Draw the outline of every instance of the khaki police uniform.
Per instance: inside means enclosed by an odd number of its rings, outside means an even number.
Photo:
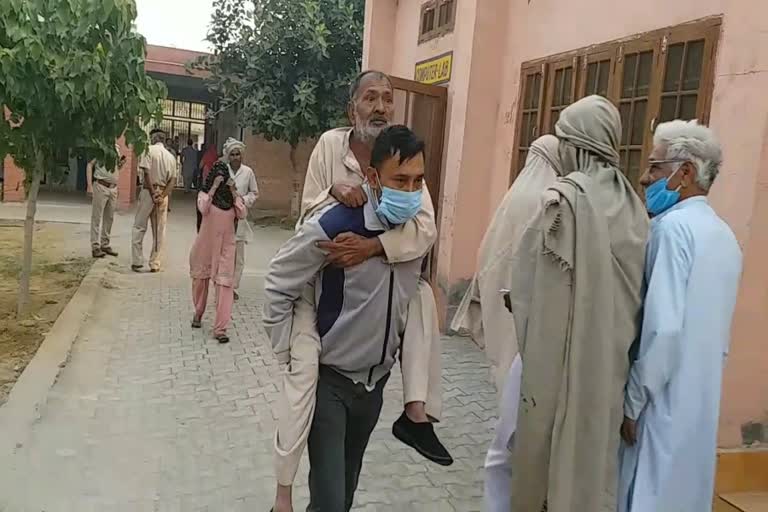
[[[119,167],[109,171],[101,164],[95,162],[93,171],[92,196],[91,239],[92,250],[110,248],[110,239],[117,199]],[[119,159],[121,155],[119,146],[116,146]]]
[[[150,270],[160,271],[164,252],[168,202],[167,196],[157,205],[153,199],[153,192],[161,192],[177,175],[176,158],[165,148],[163,143],[156,143],[150,147],[140,160],[139,165],[140,172],[143,178],[145,173],[149,174],[154,190],[150,190],[150,184],[144,181],[140,194],[132,234],[132,266],[139,267],[144,265],[143,241],[146,234],[148,223],[151,223],[153,242],[149,262]]]

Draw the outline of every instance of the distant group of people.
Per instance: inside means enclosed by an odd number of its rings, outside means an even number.
[[[206,307],[210,281],[216,286],[216,313],[213,334],[220,343],[226,343],[230,341],[226,333],[231,317],[233,302],[238,299],[237,290],[240,284],[245,263],[245,246],[252,238],[252,232],[246,218],[247,212],[260,195],[254,172],[251,168],[242,164],[242,156],[246,146],[241,142],[231,138],[225,142],[222,159],[213,163],[212,168],[205,173],[204,181],[197,196],[198,232],[190,254],[190,269],[193,285],[194,316],[192,322],[192,328],[201,328],[203,315]]]
[[[711,130],[691,120],[659,124],[648,166],[639,183],[645,190],[645,204],[620,169],[621,118],[616,107],[605,98],[591,95],[562,110],[553,134],[533,141],[524,166],[496,212],[478,252],[478,270],[455,317],[452,329],[469,333],[488,354],[500,400],[499,421],[486,459],[485,512],[659,512],[700,512],[711,507],[721,380],[742,264],[741,252],[733,234],[706,200],[722,162],[720,146]],[[449,466],[454,460],[438,438],[433,425],[441,418],[441,345],[434,294],[425,274],[425,261],[437,237],[433,205],[425,183],[425,143],[405,126],[393,125],[395,92],[386,74],[366,70],[351,83],[348,111],[351,126],[323,133],[310,158],[296,231],[272,259],[265,280],[264,325],[282,370],[274,448],[277,486],[273,512],[293,512],[292,488],[303,451],[309,451],[310,512],[343,512],[352,508],[367,445],[379,417],[391,368],[399,360],[403,382],[403,412],[392,426],[393,436],[436,464]],[[215,339],[224,344],[245,261],[245,246],[253,237],[245,215],[259,195],[254,171],[243,163],[244,143],[229,138],[220,157],[209,146],[199,160],[187,146],[182,152],[182,172],[197,182],[198,233],[190,254],[194,328],[201,328],[211,283],[216,291]],[[132,270],[139,272],[144,267],[143,240],[150,222],[154,236],[149,271],[161,269],[168,195],[176,184],[175,157],[164,147],[165,133],[153,129],[152,144],[139,163],[143,179],[133,231]],[[109,237],[116,181],[98,165],[93,170],[94,217],[103,228],[91,230],[94,256],[115,255]]]
[[[155,129],[150,132],[150,148],[139,158],[139,181],[140,189],[132,235],[132,270],[138,272],[144,267],[143,241],[149,224],[151,224],[153,243],[149,261],[149,270],[154,273],[160,270],[170,196],[176,185],[178,172],[175,153],[162,129]],[[110,243],[112,225],[117,201],[119,173],[125,164],[127,157],[122,152],[120,146],[115,145],[119,163],[112,169],[107,169],[105,164],[95,159],[90,161],[87,166],[87,189],[92,198],[91,240],[93,257],[119,256]]]
[[[192,139],[181,153],[183,179],[188,190],[197,189],[197,236],[190,253],[190,273],[192,280],[194,312],[192,326],[199,329],[206,306],[210,281],[216,288],[217,313],[213,332],[216,339],[222,343],[229,342],[226,332],[231,315],[232,303],[236,299],[245,263],[245,245],[253,238],[250,226],[244,219],[248,209],[253,206],[259,194],[254,171],[242,163],[245,144],[230,137],[226,142],[221,160],[217,154],[214,145],[209,145],[199,160]],[[131,270],[142,273],[145,265],[144,242],[148,226],[152,229],[152,244],[148,264],[150,273],[160,272],[163,261],[169,198],[177,183],[178,175],[176,151],[172,141],[161,128],[150,131],[150,146],[139,159],[140,189],[132,233]],[[93,195],[92,206],[91,241],[94,258],[119,255],[110,244],[111,231],[117,196],[118,173],[127,159],[116,145],[120,161],[113,171],[108,171],[105,166],[94,160],[88,166],[89,192]]]

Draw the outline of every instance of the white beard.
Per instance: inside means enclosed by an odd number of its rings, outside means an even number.
[[[370,123],[362,124],[360,121],[356,120],[354,130],[355,133],[360,140],[368,144],[372,144],[383,130],[389,127],[389,124],[382,126],[375,126]]]

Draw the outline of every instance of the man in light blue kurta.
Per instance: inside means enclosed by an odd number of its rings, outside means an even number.
[[[619,499],[619,512],[705,512],[712,507],[721,380],[729,343],[731,326],[742,262],[741,251],[731,230],[709,205],[707,195],[721,165],[721,150],[711,130],[694,122],[675,121],[658,126],[648,169],[640,181],[646,188],[647,207],[653,218],[646,260],[645,278],[647,287],[641,336],[625,393],[625,419],[623,423]]]

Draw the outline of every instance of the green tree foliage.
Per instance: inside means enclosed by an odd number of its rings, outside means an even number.
[[[165,85],[148,77],[144,70],[145,40],[135,30],[133,24],[137,14],[134,0],[0,0],[0,104],[6,107],[6,122],[0,122],[0,155],[10,154],[25,171],[28,195],[28,203],[19,305],[20,315],[28,296],[32,237],[37,193],[43,173],[56,174],[55,157],[77,147],[82,148],[108,166],[114,166],[117,160],[114,143],[122,134],[139,154],[146,147],[147,137],[144,128],[149,121],[162,115],[160,99],[165,96]]]
[[[360,69],[365,0],[214,0],[215,11],[208,39],[215,48],[214,58],[199,61],[197,65],[212,72],[209,88],[221,97],[223,110],[237,106],[240,124],[271,140],[275,139],[287,142],[294,148],[303,139],[316,137],[326,130],[343,123],[349,82]]]

